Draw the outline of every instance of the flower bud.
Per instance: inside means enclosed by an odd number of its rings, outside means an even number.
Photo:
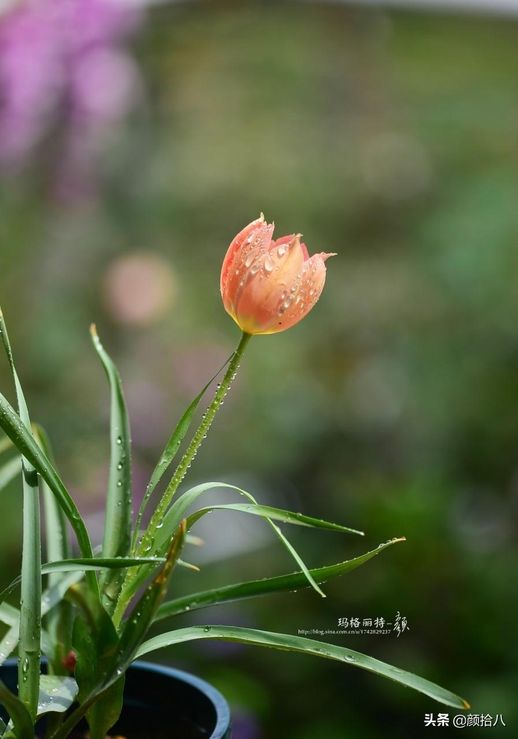
[[[300,241],[300,234],[292,234],[272,241],[274,225],[267,223],[262,215],[249,224],[232,241],[223,262],[220,285],[225,309],[243,331],[249,334],[270,334],[286,330],[302,320],[317,302],[323,289],[326,275],[325,260],[335,254],[319,253],[310,257],[305,244]]]

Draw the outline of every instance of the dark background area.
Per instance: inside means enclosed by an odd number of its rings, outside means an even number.
[[[431,15],[290,3],[208,3],[162,6],[105,17],[97,0],[87,25],[72,27],[62,55],[55,26],[38,21],[39,46],[31,45],[8,15],[0,19],[0,69],[6,53],[5,33],[16,33],[21,63],[9,66],[13,87],[27,91],[28,100],[12,103],[7,85],[0,114],[2,168],[0,203],[0,296],[32,414],[51,433],[60,470],[99,540],[108,458],[108,391],[87,333],[92,320],[121,370],[133,424],[136,497],[141,496],[157,456],[180,412],[233,348],[239,333],[220,305],[220,262],[233,235],[262,210],[280,234],[301,231],[310,251],[336,251],[320,303],[301,325],[283,334],[253,339],[234,387],[190,473],[189,484],[211,479],[240,483],[263,501],[366,530],[365,539],[300,529],[286,531],[311,566],[347,559],[397,535],[408,538],[359,570],[326,585],[327,600],[308,590],[191,614],[176,623],[232,623],[289,633],[301,628],[336,628],[339,617],[406,616],[410,628],[401,635],[335,637],[340,643],[418,673],[468,698],[475,714],[503,714],[507,728],[466,729],[469,736],[511,736],[518,720],[516,621],[517,608],[518,422],[518,206],[518,27],[506,18]],[[325,660],[208,642],[178,648],[155,658],[198,673],[224,691],[236,715],[235,739],[327,739],[422,736],[424,714],[449,709],[375,676]],[[173,583],[180,592],[293,570],[293,563],[262,522],[214,513],[201,532],[206,544],[187,558],[202,565],[201,573],[181,572]],[[19,566],[21,531],[20,491],[15,483],[0,495],[2,584],[9,582]],[[6,362],[0,365],[0,387],[13,398]],[[58,61],[39,60],[48,33]]]

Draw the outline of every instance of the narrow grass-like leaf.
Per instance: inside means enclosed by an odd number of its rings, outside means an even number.
[[[124,700],[125,673],[98,697],[86,714],[86,718],[89,726],[89,735],[90,739],[105,739],[107,733],[117,721],[122,711]]]
[[[277,592],[292,591],[310,586],[304,573],[301,571],[288,574],[233,584],[204,591],[197,592],[165,602],[160,606],[155,617],[156,621],[187,612],[232,601],[247,599]],[[322,584],[332,578],[342,575],[359,567],[373,558],[392,545],[406,540],[402,538],[395,538],[378,546],[377,548],[355,558],[331,565],[310,569],[309,572],[318,584]]]
[[[40,683],[40,690],[37,715],[40,716],[49,712],[58,713],[65,712],[72,704],[77,696],[78,686],[74,678],[66,676],[42,675]]]
[[[294,513],[269,506],[259,505],[227,504],[225,505],[216,505],[203,508],[188,516],[187,523],[189,529],[203,516],[215,510],[231,510],[248,513],[262,517],[269,523],[286,548],[302,570],[309,583],[321,597],[327,597],[315,581],[305,563],[288,539],[274,522],[276,520],[298,525],[363,535],[362,532],[319,519],[314,518],[298,513]]]
[[[19,637],[20,610],[7,603],[2,603],[0,606],[0,621],[10,627],[3,637],[0,641],[0,666],[7,659],[17,646]]]
[[[12,626],[18,623],[20,614],[19,609],[6,602],[0,603],[0,621],[7,625]]]
[[[323,598],[325,595],[313,578],[310,572],[302,558],[280,529],[274,522],[274,519],[305,526],[331,529],[337,531],[364,535],[362,532],[318,519],[312,518],[299,513],[292,513],[268,506],[261,506],[250,493],[236,486],[219,482],[210,482],[195,487],[183,494],[173,505],[166,514],[163,524],[157,535],[158,553],[164,545],[163,539],[175,524],[179,517],[183,516],[185,512],[196,500],[199,496],[215,488],[225,488],[235,491],[252,501],[252,505],[233,504],[202,508],[187,518],[188,531],[199,518],[215,509],[224,509],[237,510],[261,516],[266,520],[299,566],[312,587]]]
[[[0,490],[6,487],[16,476],[20,474],[21,470],[21,459],[17,457],[10,460],[4,464],[0,468]]]
[[[209,506],[198,510],[187,518],[187,524],[189,529],[203,516],[215,510],[229,510],[247,513],[259,516],[267,520],[301,569],[310,584],[319,595],[326,597],[312,576],[310,571],[296,550],[280,529],[273,521],[275,520],[303,526],[364,535],[362,532],[322,520],[272,507],[258,504],[253,505],[237,504],[226,504]]]
[[[192,563],[190,563],[184,560],[179,558],[176,563],[177,565],[185,568],[195,572],[200,572],[201,568],[198,566]]]
[[[248,492],[234,485],[220,482],[208,482],[194,487],[183,493],[171,507],[164,518],[161,527],[157,530],[152,551],[158,554],[162,554],[168,543],[173,532],[188,510],[196,501],[199,497],[215,489],[222,488],[233,491],[246,498],[253,504],[257,505],[256,499]],[[325,597],[318,585],[312,578],[306,565],[300,556],[278,527],[269,517],[265,518],[283,544],[288,550],[304,573],[310,584],[321,596]],[[144,570],[130,576],[127,583],[126,598],[130,597],[141,583],[146,574]],[[188,523],[188,528],[193,524]]]
[[[92,571],[105,569],[112,570],[123,569],[133,567],[138,567],[144,565],[157,565],[165,563],[166,559],[163,557],[116,557],[112,558],[98,557],[93,558],[71,558],[67,560],[46,563],[42,565],[42,574],[48,574],[54,572]]]
[[[190,534],[187,534],[186,537],[185,543],[194,546],[198,547],[202,547],[204,545],[204,541],[201,537]]]
[[[19,630],[20,610],[5,602],[0,604],[0,620],[11,627],[0,642],[0,663],[1,665],[17,646],[19,637]],[[59,603],[61,604],[66,593],[69,588],[83,577],[83,572],[75,572],[63,577],[53,586],[47,589],[42,593],[41,602],[41,615],[44,616],[50,611]],[[50,645],[52,641],[42,629],[42,644],[43,650],[48,657],[51,650]]]
[[[47,588],[42,594],[42,600],[41,607],[42,615],[46,615],[50,611],[63,600],[69,588],[80,581],[83,577],[84,570],[77,570],[59,578],[55,584]]]
[[[172,433],[152,474],[141,503],[136,520],[135,529],[135,537],[133,543],[133,547],[135,547],[139,530],[145,510],[147,504],[156,487],[171,464],[176,455],[187,432],[191,425],[195,413],[203,397],[210,386],[230,360],[230,356],[221,368],[207,383],[202,390],[194,399],[186,409]]]
[[[47,575],[56,572],[62,573],[67,572],[83,572],[87,573],[107,569],[111,570],[116,569],[120,569],[150,565],[156,566],[165,562],[165,558],[161,557],[151,557],[105,558],[95,557],[93,558],[73,558],[66,560],[46,563],[41,566],[41,575]],[[0,593],[0,600],[7,596],[22,581],[19,575],[5,588]]]
[[[79,688],[78,699],[79,705],[78,709],[81,715],[87,714],[88,722],[93,721],[89,731],[93,739],[98,739],[103,721],[113,715],[112,711],[118,698],[114,693],[101,697],[101,709],[88,713],[95,699],[99,698],[101,691],[99,686],[104,682],[114,661],[117,650],[119,638],[111,619],[99,600],[93,597],[91,593],[79,584],[70,589],[68,595],[82,612],[75,620],[72,639],[76,660],[75,676]],[[66,721],[51,730],[50,736],[69,737],[72,727]],[[123,683],[125,676],[114,676]],[[103,739],[106,732],[102,733]]]
[[[273,507],[259,504],[250,505],[246,504],[224,504],[209,506],[201,509],[188,517],[188,522],[191,526],[200,518],[207,513],[217,510],[229,510],[242,512],[291,524],[314,528],[319,528],[331,531],[351,533],[362,535],[364,533],[338,524],[321,519],[314,518],[300,513],[296,513]]]
[[[157,531],[149,550],[140,553],[162,555],[167,550],[172,537],[185,516],[187,511],[196,501],[202,495],[216,488],[225,488],[233,490],[254,503],[255,499],[251,494],[234,486],[216,482],[211,482],[198,485],[188,490],[177,499],[166,514],[160,527]],[[144,570],[139,573],[131,573],[126,582],[123,595],[130,598],[148,575]]]
[[[180,524],[171,542],[164,566],[148,586],[135,605],[134,612],[125,623],[122,629],[120,641],[118,670],[123,669],[131,663],[133,655],[147,632],[162,601],[165,596],[169,579],[184,546],[186,531],[186,524],[184,519]]]
[[[404,686],[416,690],[441,703],[460,709],[469,709],[469,705],[464,699],[428,680],[351,649],[327,643],[293,635],[275,633],[243,627],[217,626],[199,626],[184,628],[156,636],[142,644],[134,657],[139,658],[155,650],[185,642],[201,639],[213,639],[254,645],[307,654],[339,661],[374,673],[392,680]]]
[[[66,518],[62,509],[58,504],[56,499],[46,481],[42,480],[40,486],[42,491],[45,514],[46,546],[47,561],[55,561],[68,559],[70,552],[66,524]],[[47,434],[41,426],[35,424],[34,428],[36,439],[46,456],[54,463],[50,442]],[[50,588],[57,583],[60,576],[50,575],[48,582]]]
[[[34,467],[26,458],[22,457],[23,519],[22,541],[21,592],[19,630],[19,663],[18,674],[20,698],[27,708],[32,718],[36,717],[40,681],[41,605],[41,543],[39,485],[38,476]],[[3,315],[0,309],[0,337],[8,359],[15,387],[18,408],[21,424],[25,426],[28,434],[32,434],[30,417],[21,384],[16,370],[12,351]]]
[[[34,734],[31,716],[23,702],[8,689],[2,681],[0,681],[0,703],[6,708],[14,727],[14,734],[17,739],[34,739]]]
[[[77,621],[78,631],[78,656],[85,652],[87,659],[81,659],[81,668],[85,674],[85,680],[78,680],[80,686],[79,705],[56,732],[52,734],[52,739],[65,739],[78,722],[85,714],[95,722],[94,728],[96,732],[109,727],[102,724],[101,717],[94,707],[100,695],[103,704],[106,698],[108,704],[104,709],[112,722],[113,717],[110,708],[115,709],[121,696],[115,687],[134,658],[134,654],[151,625],[157,609],[166,593],[168,581],[183,546],[185,538],[185,522],[183,520],[170,545],[164,566],[147,588],[135,606],[133,612],[122,626],[115,653],[111,648],[107,655],[108,660],[100,670],[98,665],[92,664],[88,657],[94,647],[92,630],[85,627],[84,621]],[[94,733],[95,738],[100,737],[101,733]],[[113,625],[110,619],[111,629]]]
[[[107,558],[125,556],[129,553],[131,544],[132,493],[131,488],[131,447],[129,423],[120,375],[113,361],[104,348],[98,336],[95,325],[91,324],[90,331],[94,347],[101,361],[110,385],[111,406],[110,417],[110,465],[103,545],[103,556]],[[121,584],[121,573],[114,574],[106,572],[101,575],[100,580],[103,604],[108,611],[112,612]]]
[[[4,396],[0,393],[0,426],[9,436],[18,450],[37,471],[48,484],[68,519],[76,535],[83,556],[92,557],[92,550],[87,530],[76,506],[65,486],[51,462],[38,445],[33,436],[29,433],[12,407]]]
[[[17,622],[15,625],[11,626],[0,641],[0,664],[1,666],[17,647],[19,639],[19,625]]]
[[[40,490],[42,495],[44,510],[46,555],[47,561],[58,561],[68,559],[70,555],[66,518],[55,497],[46,482],[40,477]],[[46,628],[54,648],[49,656],[48,669],[49,674],[65,674],[66,669],[62,663],[71,648],[72,618],[72,608],[70,603],[63,599],[56,608],[52,608],[46,619]],[[49,438],[43,428],[38,425],[34,425],[34,433],[37,441],[49,459],[54,462]],[[49,573],[47,583],[50,590],[58,585],[63,578],[60,573]]]

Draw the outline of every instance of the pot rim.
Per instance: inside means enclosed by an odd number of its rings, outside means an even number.
[[[145,671],[151,671],[165,676],[174,677],[187,683],[206,695],[213,705],[216,715],[216,724],[212,733],[208,739],[221,739],[228,730],[230,723],[230,708],[225,698],[217,689],[204,679],[185,671],[162,664],[139,660],[135,660],[131,665],[129,669],[133,669]]]
[[[230,708],[225,698],[217,689],[204,679],[185,671],[162,664],[140,660],[136,660],[129,666],[128,670],[140,671],[144,672],[149,671],[163,676],[180,680],[190,685],[205,695],[209,700],[213,706],[216,716],[216,724],[213,731],[208,739],[223,739],[227,734],[230,724]],[[16,667],[18,663],[17,658],[9,658],[0,665],[0,673],[3,667]],[[43,665],[47,660],[42,660]]]

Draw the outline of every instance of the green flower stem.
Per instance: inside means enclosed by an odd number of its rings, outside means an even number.
[[[135,556],[142,556],[144,552],[149,552],[153,550],[156,530],[160,527],[164,516],[177,490],[187,473],[198,451],[210,428],[218,410],[222,404],[236,374],[244,351],[252,335],[243,332],[239,343],[230,361],[226,372],[214,395],[213,399],[207,409],[198,428],[194,434],[150,520],[142,539],[135,552]],[[114,616],[114,623],[119,624],[127,604],[125,596],[131,593],[131,585],[136,573],[128,571],[121,595]]]
[[[211,426],[217,412],[222,404],[236,374],[245,348],[251,336],[244,332],[238,346],[231,359],[224,377],[217,389],[213,399],[207,409],[199,426],[178,465],[174,474],[152,516],[138,550],[140,555],[144,552],[151,550],[156,528],[162,521],[176,491],[183,480]]]
[[[21,580],[20,626],[18,679],[20,699],[24,702],[34,721],[36,716],[39,696],[40,668],[41,591],[41,553],[40,530],[40,505],[37,473],[32,468],[28,470],[24,459],[23,480],[23,538]]]

